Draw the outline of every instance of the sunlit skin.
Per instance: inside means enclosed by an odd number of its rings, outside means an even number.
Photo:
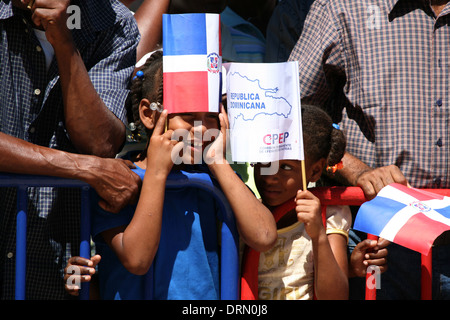
[[[266,167],[270,166],[259,163],[255,165],[255,182],[264,204],[270,208],[280,205],[290,199],[294,198],[298,190],[302,188],[302,183],[301,162],[294,160],[282,160],[278,162],[278,170],[276,174],[270,175],[261,175],[261,167]],[[275,162],[273,165],[277,166]]]

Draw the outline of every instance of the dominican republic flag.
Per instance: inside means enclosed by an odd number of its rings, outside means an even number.
[[[410,249],[420,252],[421,254],[428,255],[435,239],[444,232],[450,229],[450,198],[448,197],[425,191],[406,187],[406,186],[394,183],[383,188],[373,200],[366,202],[360,207],[355,220],[354,229],[381,237]]]
[[[191,112],[220,112],[219,105],[221,98],[221,91],[222,59],[220,29],[220,14],[202,14],[185,14],[163,15],[163,80],[164,92],[163,101],[165,109],[170,113]]]

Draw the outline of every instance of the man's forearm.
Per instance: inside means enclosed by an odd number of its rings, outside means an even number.
[[[96,166],[98,170],[102,165],[101,158],[93,156],[84,155],[71,153],[33,144],[18,138],[13,137],[0,132],[0,152],[2,156],[0,158],[0,172],[5,172],[23,174],[42,175],[81,180],[90,183],[96,178],[93,171]]]
[[[117,153],[125,138],[125,128],[121,121],[106,107],[93,85],[80,54],[75,45],[71,31],[67,26],[68,13],[67,9],[70,4],[70,0],[42,0],[35,3],[31,9],[32,21],[36,27],[45,30],[46,37],[52,46],[57,60],[63,97],[65,122],[67,131],[74,146],[81,153],[112,157]]]
[[[343,169],[337,171],[334,178],[345,185],[361,187],[367,199],[373,199],[383,187],[392,183],[398,183],[408,185],[407,180],[399,168],[395,165],[391,165],[375,168],[370,167],[360,160],[350,154],[346,153],[343,158]]]
[[[343,168],[339,170],[334,174],[333,178],[345,185],[352,186],[356,186],[359,177],[364,173],[373,169],[357,158],[350,154],[346,152],[342,160]]]
[[[72,45],[67,45],[62,48],[55,49],[55,53],[57,57],[59,69],[64,102],[65,122],[71,141],[80,153],[91,154],[104,157],[113,157],[119,150],[124,141],[125,135],[125,126],[105,105],[96,91],[91,81],[82,59],[77,49]]]
[[[33,144],[17,138],[1,133],[0,134],[0,172],[5,172],[23,174],[45,175],[84,181],[92,186],[97,192],[102,199],[100,205],[105,210],[112,212],[119,212],[123,207],[131,202],[134,202],[138,195],[141,182],[139,176],[130,169],[135,167],[130,163],[121,159],[107,159],[95,156],[70,153]]]
[[[156,49],[158,45],[162,43],[162,14],[167,13],[169,8],[170,0],[145,0],[136,12],[134,16],[137,22],[141,36],[141,40],[137,48],[137,62],[146,54]]]
[[[0,158],[0,171],[13,173],[28,174],[45,175],[84,180],[89,180],[86,175],[89,173],[81,168],[85,167],[82,165],[84,156],[36,145],[0,132],[0,152],[2,156]]]

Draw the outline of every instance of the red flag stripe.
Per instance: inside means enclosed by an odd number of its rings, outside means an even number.
[[[429,218],[422,213],[418,213],[411,217],[397,233],[393,241],[393,242],[414,250],[426,255],[428,254],[435,239],[444,232],[450,229],[448,225]]]
[[[186,112],[209,112],[208,87],[208,72],[175,72],[173,73],[163,73],[164,93],[163,103],[166,110],[167,109],[169,113]]]

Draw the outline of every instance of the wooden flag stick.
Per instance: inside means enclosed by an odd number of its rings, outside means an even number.
[[[306,174],[305,165],[305,160],[301,160],[302,179],[303,185],[303,191],[307,190]]]

